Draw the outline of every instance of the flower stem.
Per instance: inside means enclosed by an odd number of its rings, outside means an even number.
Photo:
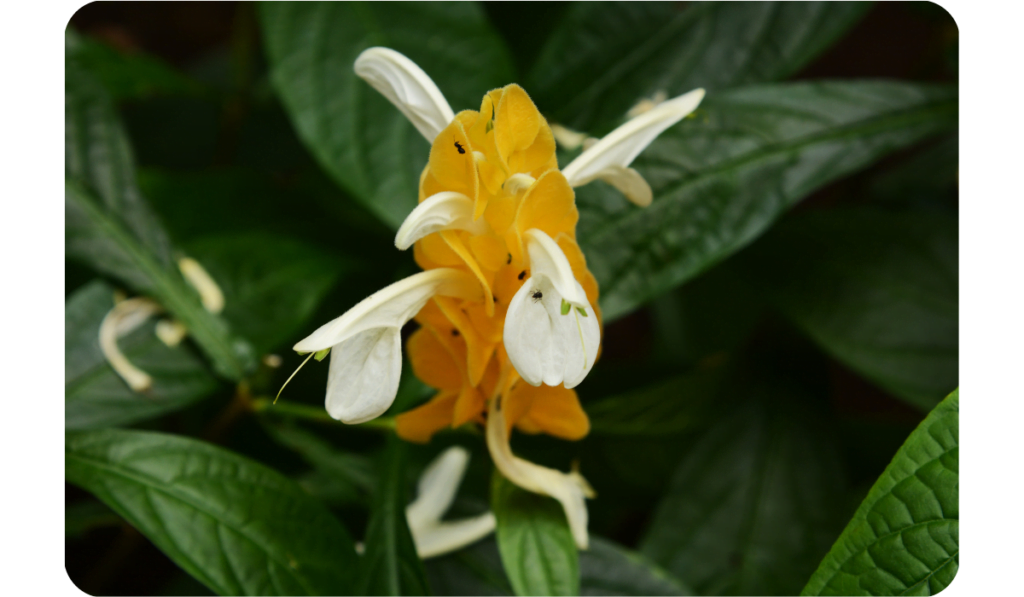
[[[265,413],[288,417],[298,418],[311,421],[342,424],[330,416],[322,406],[315,406],[280,400],[275,404],[270,398],[263,397],[252,400],[252,410],[257,413]],[[395,422],[393,417],[381,417],[357,425],[352,427],[390,431],[394,430]]]

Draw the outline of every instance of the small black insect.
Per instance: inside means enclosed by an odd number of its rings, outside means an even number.
[[[543,295],[541,291],[534,291],[532,295],[533,300],[536,302],[540,301],[542,299]]]
[[[458,329],[453,329],[451,333],[452,336],[457,337],[461,334],[460,333]]]
[[[521,280],[522,280],[525,278],[526,272],[525,270],[518,275],[518,279]]]
[[[512,260],[512,257],[510,253],[509,252],[507,259],[507,264],[510,264]]]
[[[461,154],[465,154],[465,150],[457,140],[454,144],[460,155]]]
[[[492,299],[494,303],[497,303],[498,301],[499,300],[495,297],[497,296],[492,295]]]

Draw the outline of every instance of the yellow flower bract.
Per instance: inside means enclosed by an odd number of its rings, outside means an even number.
[[[561,247],[598,318],[598,287],[574,238],[578,217],[573,190],[558,168],[552,131],[524,89],[514,84],[486,93],[479,111],[463,111],[436,137],[420,181],[419,202],[444,190],[461,193],[473,200],[474,220],[485,219],[488,230],[484,235],[449,229],[428,235],[414,244],[415,261],[425,270],[441,267],[459,268],[474,275],[490,300],[477,303],[436,296],[414,317],[421,327],[409,339],[406,347],[414,372],[423,382],[439,391],[431,401],[397,417],[397,434],[408,441],[427,442],[437,430],[472,422],[483,423],[487,400],[500,400],[508,423],[525,433],[544,433],[571,440],[583,438],[589,431],[589,421],[573,389],[546,386],[534,387],[521,380],[506,355],[501,339],[509,303],[529,276],[529,262],[522,234],[536,228],[548,234]],[[516,184],[505,184],[516,175]]]

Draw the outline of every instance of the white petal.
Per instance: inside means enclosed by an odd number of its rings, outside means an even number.
[[[614,165],[601,170],[595,177],[610,184],[622,193],[633,203],[641,207],[646,207],[651,204],[653,197],[651,188],[645,179],[635,169]]]
[[[378,417],[388,409],[395,399],[401,374],[401,350],[400,327],[379,327],[364,330],[334,346],[331,352],[326,395],[326,409],[332,417],[347,424],[358,424]]]
[[[561,296],[574,305],[582,307],[589,306],[585,295],[582,291],[577,292],[575,281],[570,264],[564,253],[554,240],[544,232],[538,229],[530,229],[523,234],[530,260],[531,277],[545,277],[549,279]]]
[[[584,498],[594,496],[593,491],[583,477],[576,472],[566,473],[543,467],[515,456],[510,449],[508,428],[505,421],[504,412],[500,409],[498,400],[490,400],[489,405],[486,432],[487,445],[495,465],[506,478],[525,490],[555,498],[562,506],[565,513],[575,542],[579,549],[588,549],[588,514]]]
[[[431,297],[437,294],[473,300],[482,300],[479,284],[471,274],[450,268],[437,268],[412,275],[381,290],[366,298],[341,316],[322,326],[309,336],[293,346],[294,350],[301,353],[314,352],[330,348],[364,330],[381,327],[394,327],[399,328],[415,315]]]
[[[586,376],[595,363],[600,340],[600,328],[593,310],[584,298],[586,316],[582,315],[573,304],[567,313],[562,313],[562,296],[548,278],[530,277],[510,302],[503,331],[503,342],[510,361],[523,379],[535,387],[543,383],[552,387],[564,384],[566,388],[576,387]],[[583,289],[576,281],[572,280],[577,292],[585,297]]]
[[[118,302],[107,314],[101,323],[99,331],[99,343],[101,351],[108,363],[134,392],[143,392],[152,386],[152,378],[145,372],[133,365],[120,350],[116,341],[136,329],[150,317],[162,311],[161,305],[149,299],[139,297]]]
[[[483,538],[495,530],[496,520],[492,512],[487,512],[477,516],[454,521],[442,522],[414,531],[410,528],[418,554],[422,558],[436,557],[462,548]]]
[[[441,192],[427,198],[416,207],[407,217],[396,234],[395,245],[399,250],[406,250],[417,241],[432,233],[450,229],[466,230],[478,235],[487,233],[487,224],[483,218],[473,222],[473,213],[474,205],[471,199],[461,193],[451,192]]]
[[[704,97],[704,89],[697,89],[665,102],[628,121],[610,133],[580,155],[561,171],[572,186],[580,186],[597,178],[601,172],[610,166],[628,167],[639,153],[643,151],[660,133],[680,120],[695,109]]]
[[[417,526],[430,521],[439,521],[450,506],[460,485],[469,460],[469,453],[465,448],[453,446],[442,453],[429,464],[420,477],[416,500],[406,508],[406,513],[410,526]]]
[[[416,274],[389,286],[368,297],[340,317],[324,325],[293,347],[299,353],[315,352],[332,347],[325,408],[331,416],[349,424],[362,423],[384,413],[394,400],[401,372],[401,327],[419,311],[430,298],[438,294],[472,300],[482,300],[480,285],[471,274],[448,268],[440,268]]]
[[[404,114],[427,140],[432,143],[434,139],[454,118],[454,113],[443,95],[429,76],[412,61],[400,53],[390,49],[381,47],[372,47],[362,52],[355,62],[354,67],[356,74],[365,80],[390,101]]]

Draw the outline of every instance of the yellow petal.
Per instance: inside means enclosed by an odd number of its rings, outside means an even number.
[[[396,432],[398,436],[407,441],[418,443],[427,443],[436,432],[452,424],[455,403],[458,397],[458,392],[445,391],[439,393],[430,401],[416,408],[396,416]]]
[[[505,87],[498,104],[494,128],[496,144],[500,155],[507,162],[513,152],[525,150],[533,144],[540,130],[543,119],[536,107],[525,91],[519,85],[511,84]]]
[[[488,235],[477,235],[469,237],[468,242],[470,250],[482,268],[490,271],[494,271],[506,264],[508,254],[505,245],[499,237]]]
[[[413,333],[409,338],[406,344],[406,352],[414,372],[419,379],[429,386],[443,390],[458,390],[463,384],[464,376],[451,351],[440,342],[435,331],[427,327],[423,327]]]
[[[451,424],[453,428],[460,426],[468,422],[479,419],[485,408],[485,401],[483,396],[476,387],[466,384],[463,387],[455,403]]]
[[[467,367],[466,371],[471,385],[475,386],[479,384],[487,364],[494,351],[495,343],[487,341],[481,336],[465,312],[459,306],[458,301],[450,301],[440,296],[435,302],[443,314],[459,333],[465,344],[465,348]]]
[[[482,272],[478,263],[464,243],[459,232],[450,230],[441,231],[439,235],[455,254],[463,261],[480,283],[482,287],[484,297],[492,296],[489,278]],[[493,304],[486,300],[484,304],[489,316],[493,314]]]
[[[443,190],[459,192],[476,201],[479,184],[472,146],[463,126],[463,118],[456,117],[438,136],[432,145],[429,160],[431,174]]]
[[[534,228],[541,230],[553,238],[563,233],[575,239],[575,229],[578,219],[578,211],[575,205],[575,194],[565,178],[558,170],[550,170],[539,177],[526,193],[519,207],[515,222],[516,233],[521,236],[527,230]]]
[[[532,144],[523,150],[515,152],[509,159],[509,170],[514,173],[525,172],[532,172],[548,165],[555,154],[556,144],[552,133],[549,127],[541,116],[539,130]],[[557,161],[554,166],[557,170]]]
[[[568,440],[578,440],[588,435],[590,427],[589,420],[579,401],[576,391],[562,386],[553,387],[544,385],[536,387],[521,383],[522,388],[517,387],[520,393],[531,395],[527,399],[530,405],[528,410],[517,422],[516,427],[527,432],[541,432]]]

